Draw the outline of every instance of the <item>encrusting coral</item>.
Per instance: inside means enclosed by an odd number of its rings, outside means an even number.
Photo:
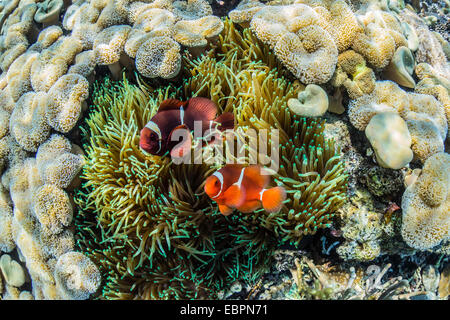
[[[68,74],[59,78],[51,87],[46,98],[45,115],[48,123],[52,128],[62,133],[66,133],[74,127],[82,113],[83,106],[85,106],[85,100],[89,94],[89,83],[84,77],[78,74]]]
[[[321,116],[327,111],[329,103],[327,93],[318,85],[311,84],[306,87],[304,91],[299,92],[297,99],[292,99],[292,98],[288,100],[288,105],[291,111],[296,114],[301,116],[308,117]]]
[[[350,122],[359,130],[365,130],[374,115],[386,112],[395,113],[400,115],[406,123],[412,140],[411,148],[418,159],[423,162],[431,155],[444,150],[444,142],[447,136],[448,126],[444,106],[432,96],[427,94],[409,93],[402,90],[398,85],[391,81],[377,81],[373,92],[350,101],[348,111]]]
[[[375,75],[372,69],[366,66],[366,62],[362,55],[359,54],[352,50],[348,50],[339,54],[336,70],[331,80],[332,85],[336,87],[344,86],[350,98],[355,99],[365,94],[370,94],[374,89],[376,80]]]
[[[333,212],[345,199],[346,175],[333,141],[325,140],[323,136],[323,121],[301,118],[290,113],[286,103],[288,99],[296,96],[295,87],[273,69],[278,64],[265,46],[247,29],[241,33],[227,20],[224,32],[220,35],[216,49],[195,60],[186,59],[186,71],[190,76],[181,89],[169,88],[154,91],[141,82],[136,85],[125,82],[114,83],[107,81],[95,87],[93,111],[87,121],[86,136],[87,163],[83,171],[84,186],[78,192],[76,200],[81,212],[75,218],[77,229],[77,244],[101,269],[106,281],[101,297],[114,299],[147,298],[159,299],[213,297],[221,287],[239,278],[251,281],[260,275],[272,249],[279,243],[298,243],[305,234],[311,234],[329,225]],[[249,215],[238,213],[225,217],[202,191],[205,178],[218,169],[213,163],[173,165],[166,157],[147,156],[138,148],[138,132],[156,111],[162,99],[185,96],[205,96],[216,102],[222,112],[234,112],[240,128],[245,130],[280,129],[280,171],[274,175],[275,182],[288,190],[288,200],[281,212],[269,214],[261,209]],[[94,221],[94,209],[99,226]]]
[[[382,167],[395,169],[399,169],[407,165],[413,159],[413,153],[411,149],[411,137],[406,123],[398,114],[390,112],[381,112],[372,117],[365,130],[366,135],[371,144],[374,149],[378,162]]]
[[[429,249],[437,246],[449,238],[450,222],[450,187],[449,183],[450,179],[449,175],[450,171],[450,154],[441,152],[433,155],[426,160],[421,173],[417,180],[408,187],[402,197],[402,207],[403,213],[401,234],[406,243],[412,247],[421,250]]]
[[[153,78],[160,77],[166,79],[174,78],[179,72],[181,68],[181,56],[180,52],[181,48],[179,44],[169,37],[163,36],[159,37],[152,37],[141,45],[136,53],[136,68],[144,77]]]
[[[250,24],[252,29],[259,39],[271,47],[277,56],[296,77],[305,84],[318,83],[325,83],[332,77],[337,63],[338,49],[332,37],[319,23],[320,19],[316,12],[309,6],[301,4],[296,4],[287,6],[267,6],[258,11],[253,17]]]
[[[55,267],[55,280],[57,289],[63,299],[85,300],[99,288],[101,280],[100,274],[95,264],[87,258],[82,253],[71,251],[60,256]]]

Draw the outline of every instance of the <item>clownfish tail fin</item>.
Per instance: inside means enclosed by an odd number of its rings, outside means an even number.
[[[222,114],[215,119],[215,122],[219,123],[218,127],[217,128],[222,131],[224,131],[228,129],[233,129],[234,127],[234,114],[230,112],[226,112]]]
[[[268,189],[263,189],[261,192],[261,200],[263,208],[268,212],[276,212],[280,210],[283,204],[283,202],[286,198],[286,193],[284,188],[279,186]]]

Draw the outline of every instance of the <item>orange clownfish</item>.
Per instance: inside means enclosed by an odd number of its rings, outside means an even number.
[[[190,150],[192,143],[190,132],[194,129],[194,122],[198,121],[201,123],[202,137],[207,130],[218,130],[222,131],[234,128],[234,115],[228,112],[223,114],[216,118],[218,107],[213,101],[207,98],[199,97],[195,97],[184,102],[174,99],[167,99],[162,102],[157,112],[140,132],[140,148],[153,155],[163,156],[168,150],[173,157],[182,157]],[[182,129],[183,140],[181,143],[177,141],[173,141],[172,136],[176,129]]]
[[[231,214],[234,208],[244,213],[248,213],[254,211],[262,206],[267,212],[275,212],[280,210],[282,206],[282,202],[286,199],[286,193],[283,187],[278,186],[266,189],[269,182],[269,175],[262,174],[262,166],[256,165],[244,166],[240,164],[232,164],[224,167],[217,171],[206,179],[204,189],[207,195],[218,204],[220,212],[225,215]]]

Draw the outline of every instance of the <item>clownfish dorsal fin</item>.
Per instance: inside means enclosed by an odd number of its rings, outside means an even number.
[[[167,99],[162,102],[161,103],[158,109],[158,112],[162,111],[175,110],[179,110],[181,106],[182,107],[186,103],[176,99]]]
[[[200,116],[206,120],[213,120],[217,114],[218,108],[216,104],[211,100],[207,98],[201,97],[195,97],[188,100],[186,105],[185,110],[191,114],[195,114],[196,118]]]
[[[270,178],[266,171],[265,172],[264,168],[259,165],[251,165],[246,168],[246,172],[245,175],[253,182],[255,187],[260,188],[265,188],[268,184],[270,180]]]

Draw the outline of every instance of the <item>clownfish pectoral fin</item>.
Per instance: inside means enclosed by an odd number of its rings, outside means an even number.
[[[234,114],[230,112],[225,112],[216,118],[215,121],[216,122],[219,124],[217,128],[221,131],[224,131],[228,129],[233,129],[234,127]]]
[[[231,186],[224,192],[223,197],[223,199],[228,206],[235,208],[240,206],[244,203],[245,199],[245,190],[236,184],[235,184]]]
[[[283,204],[283,202],[286,198],[286,193],[284,188],[279,186],[268,189],[263,189],[261,192],[261,201],[264,209],[268,212],[276,212],[280,210]]]
[[[244,202],[244,204],[236,208],[238,210],[243,213],[249,213],[254,211],[261,207],[261,202],[258,200],[251,200],[253,201],[248,201]]]
[[[230,215],[233,211],[233,208],[227,206],[222,204],[223,205],[218,205],[219,209],[219,210],[222,214],[226,216]]]
[[[181,106],[185,105],[183,104],[185,103],[181,101],[176,99],[167,99],[163,101],[162,101],[158,109],[158,112],[162,111],[173,110],[179,110]]]
[[[173,129],[169,136],[168,141],[175,142],[179,141],[170,151],[171,156],[175,158],[181,158],[188,154],[191,148],[192,144],[192,138],[189,130],[186,125],[180,125]],[[180,140],[181,137],[181,142]]]

